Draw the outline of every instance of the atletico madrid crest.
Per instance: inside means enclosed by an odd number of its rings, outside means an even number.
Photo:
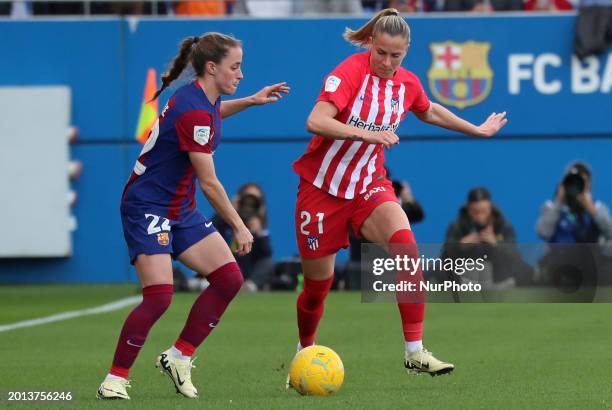
[[[169,245],[169,234],[166,232],[160,232],[162,233],[157,233],[157,240],[160,245],[164,246]]]
[[[452,41],[448,41],[441,43],[431,43],[430,48],[432,55],[432,64],[427,74],[431,92],[437,100],[444,104],[454,106],[462,109],[466,107],[475,105],[483,101],[490,93],[492,86],[493,74],[488,61],[488,54],[491,47],[490,43],[484,42],[469,41],[462,43],[456,43]]]
[[[308,248],[314,251],[317,249],[318,249],[319,245],[318,236],[308,236],[307,238],[307,242]]]

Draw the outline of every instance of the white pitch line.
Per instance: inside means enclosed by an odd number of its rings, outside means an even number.
[[[18,322],[4,325],[0,325],[0,332],[8,331],[14,329],[31,327],[54,322],[61,321],[73,318],[104,313],[120,309],[134,304],[142,300],[142,296],[134,296],[122,299],[96,307],[74,311],[70,311],[45,317]]]

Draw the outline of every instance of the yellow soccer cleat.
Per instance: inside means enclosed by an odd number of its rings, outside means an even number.
[[[411,353],[405,352],[404,365],[408,373],[415,374],[427,373],[433,376],[451,373],[454,369],[454,364],[443,362],[434,357],[432,353],[423,348],[421,348]]]
[[[169,376],[174,383],[177,393],[189,398],[198,398],[198,393],[191,380],[191,368],[194,368],[193,361],[195,360],[180,360],[174,357],[170,349],[168,349],[160,354],[157,359],[155,366],[160,369],[161,372]]]
[[[127,393],[126,389],[131,387],[128,380],[120,378],[105,379],[100,386],[96,394],[96,399],[112,400],[116,399],[121,400],[131,400]]]

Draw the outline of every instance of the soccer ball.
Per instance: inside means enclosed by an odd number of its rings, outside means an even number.
[[[339,356],[331,349],[327,347],[319,345],[314,345],[305,348],[298,352],[291,363],[289,375],[291,387],[303,395],[307,395],[326,396],[336,392],[340,389],[344,379],[344,369],[343,364]]]

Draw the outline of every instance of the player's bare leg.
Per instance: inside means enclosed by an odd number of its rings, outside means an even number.
[[[97,398],[102,399],[130,399],[125,388],[130,387],[128,379],[129,371],[145,341],[149,331],[154,324],[170,305],[172,299],[173,289],[172,265],[170,255],[166,254],[145,255],[141,254],[135,259],[135,267],[143,289],[143,302],[133,310],[126,319],[119,338],[111,369],[97,391]]]
[[[205,289],[195,302],[190,312],[186,323],[179,337],[173,346],[160,354],[155,365],[172,380],[178,393],[190,398],[198,398],[198,393],[191,380],[191,368],[194,367],[192,357],[194,352],[217,325],[226,308],[238,292],[243,282],[242,275],[229,248],[219,233],[215,232],[207,236],[180,254],[178,259],[186,265],[208,279],[210,286]]]
[[[410,297],[410,304],[402,295],[398,295],[398,306],[402,322],[405,344],[405,351],[404,364],[407,370],[412,373],[427,373],[433,376],[452,372],[454,368],[452,364],[443,362],[437,359],[423,347],[422,338],[425,302],[423,293]],[[411,258],[419,258],[418,249],[406,215],[398,203],[389,201],[378,206],[365,221],[361,228],[361,234],[371,242],[388,245],[388,250],[391,255],[406,255]],[[417,281],[422,280],[422,271],[420,270],[411,279]]]

